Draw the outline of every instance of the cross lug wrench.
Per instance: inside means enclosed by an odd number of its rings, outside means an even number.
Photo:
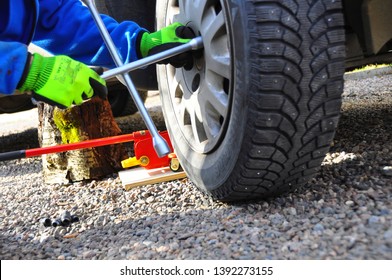
[[[116,68],[106,71],[101,77],[106,80],[121,74],[128,77],[131,85],[128,89],[143,117],[145,116],[148,121],[144,120],[149,129],[154,148],[159,158],[163,158],[167,153],[167,143],[156,129],[130,78],[128,74],[129,71],[135,70],[160,61],[178,54],[189,51],[203,48],[203,42],[201,37],[196,37],[187,43],[147,57],[138,60],[124,65],[120,59],[118,59],[121,65]],[[40,156],[46,154],[63,152],[73,150],[96,147],[109,145],[133,141],[135,140],[135,133],[132,134],[116,136],[90,140],[80,142],[47,147],[38,148],[0,153],[0,161],[24,158],[29,157]],[[92,13],[98,16],[98,21],[103,25],[109,39],[109,45],[111,43],[114,56],[119,57],[117,50],[114,46],[109,34],[100,17],[97,11],[93,0],[83,0],[87,6],[90,2]],[[154,130],[158,136],[153,136]],[[135,101],[139,100],[139,104]]]
[[[177,54],[202,47],[202,42],[201,38],[196,38],[192,40],[182,48],[177,47],[175,51],[168,50],[162,53],[152,56],[148,59],[144,60],[142,59],[135,63],[133,67],[137,67],[130,70],[122,68],[124,64],[108,31],[102,20],[93,0],[83,0],[83,1],[89,9],[113,60],[118,68],[120,68],[115,75],[104,75],[100,76],[106,79],[119,74],[124,80],[125,84],[139,111],[151,135],[154,148],[158,156],[162,157],[169,154],[171,152],[167,143],[159,133],[142,101],[132,80],[128,73],[129,71],[146,66]]]

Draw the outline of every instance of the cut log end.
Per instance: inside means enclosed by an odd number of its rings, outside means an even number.
[[[121,130],[114,119],[109,102],[96,97],[79,106],[75,106],[71,108],[63,110],[41,103],[38,105],[39,121],[38,134],[41,147],[70,143],[113,136],[121,134]],[[127,158],[128,156],[122,144],[113,145],[86,149],[69,151],[56,154],[49,154],[42,157],[44,181],[49,184],[66,184],[79,181],[97,179],[113,174],[121,169],[121,161]]]

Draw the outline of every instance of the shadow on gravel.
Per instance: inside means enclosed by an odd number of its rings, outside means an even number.
[[[0,136],[0,152],[5,152],[17,150],[22,150],[39,147],[38,138],[38,131],[35,127],[31,129],[27,129],[27,130],[16,133],[5,135]]]
[[[359,145],[364,148],[373,144],[380,144],[384,143],[388,144],[392,144],[392,103],[383,101],[371,102],[369,99],[369,102],[343,102],[341,118],[338,127],[334,140],[334,144],[329,151],[334,152],[342,148],[348,149],[356,147]]]
[[[335,135],[333,143],[315,179],[308,184],[308,187],[313,188],[316,180],[330,181],[335,187],[338,186],[346,190],[352,188],[359,191],[365,191],[369,189],[379,191],[381,195],[385,197],[392,194],[392,176],[383,170],[387,166],[392,166],[392,103],[380,100],[376,101],[367,100],[369,101],[343,102],[341,118]]]

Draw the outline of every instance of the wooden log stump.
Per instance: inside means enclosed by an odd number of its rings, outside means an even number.
[[[94,98],[78,106],[63,110],[43,103],[38,104],[39,121],[38,134],[41,147],[78,142],[87,140],[119,135],[121,131],[114,118],[108,101],[98,98]],[[94,179],[98,179],[114,173],[121,169],[121,161],[128,157],[125,149],[122,144],[69,151],[60,153],[43,155],[42,157],[44,181],[49,184],[66,184],[79,181]]]

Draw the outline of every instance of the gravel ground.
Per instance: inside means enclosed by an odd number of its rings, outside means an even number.
[[[392,75],[382,77],[346,81],[341,121],[332,147],[316,177],[305,186],[292,193],[273,199],[245,204],[227,204],[213,201],[198,191],[190,181],[186,179],[136,188],[125,192],[117,175],[98,181],[71,184],[66,186],[43,184],[40,158],[0,162],[0,259],[392,259],[392,96],[391,91]],[[18,149],[36,145],[36,129],[32,128],[18,132],[15,126],[11,132],[3,129],[0,137],[1,151]],[[57,218],[65,209],[81,219],[67,227],[45,227],[38,221],[44,217]],[[128,123],[123,118],[120,123]]]

